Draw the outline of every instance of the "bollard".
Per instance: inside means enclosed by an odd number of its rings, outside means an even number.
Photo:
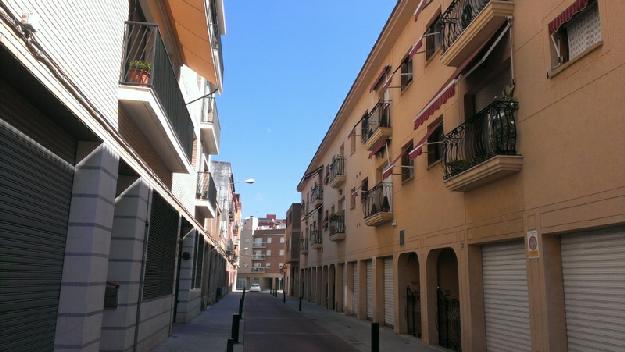
[[[286,294],[284,290],[283,291],[283,303],[286,303]]]
[[[243,306],[244,302],[243,298],[242,296],[240,300],[239,311],[239,316],[243,317],[242,316]]]
[[[231,338],[236,345],[239,341],[239,331],[240,319],[240,315],[238,314],[233,314],[232,328],[231,333]]]
[[[371,325],[371,351],[374,352],[379,352],[379,323],[375,322],[374,321]]]
[[[227,345],[226,352],[233,352],[234,348],[234,340],[231,338],[230,337],[227,341]]]
[[[302,307],[302,298],[300,295],[299,300],[299,310],[301,313]]]

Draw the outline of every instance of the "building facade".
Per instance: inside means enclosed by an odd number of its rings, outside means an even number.
[[[286,265],[285,272],[285,279],[284,286],[288,295],[299,297],[300,295],[300,272],[299,267],[300,247],[304,245],[300,242],[303,241],[301,230],[301,210],[302,206],[301,203],[292,203],[286,214],[285,245],[286,249],[285,260]]]
[[[219,124],[214,95],[221,92],[222,79],[221,36],[226,31],[223,4],[221,0],[180,2],[176,1],[108,0],[97,2],[46,2],[19,0],[0,2],[0,204],[0,265],[4,268],[1,301],[4,323],[0,345],[11,351],[147,351],[169,336],[173,322],[187,321],[227,292],[228,254],[216,231],[217,190],[210,174],[210,157],[219,152]]]
[[[240,266],[237,273],[237,286],[242,289],[244,287],[249,288],[252,283],[259,283],[262,290],[277,289],[282,289],[285,272],[286,255],[285,220],[280,219],[274,214],[269,214],[264,218],[258,218],[252,217],[245,219],[241,236]]]
[[[622,93],[625,89],[625,45],[622,40],[625,3],[603,0],[530,1],[402,0],[398,2],[297,187],[302,196],[302,226],[305,242],[300,251],[300,273],[305,298],[335,310],[391,326],[396,333],[416,335],[426,343],[464,351],[621,351],[625,346],[625,312],[622,303],[625,284],[622,255],[625,251],[625,159],[620,153],[625,147]]]

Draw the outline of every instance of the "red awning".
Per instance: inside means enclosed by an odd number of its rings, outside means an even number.
[[[427,142],[427,138],[429,137],[430,132],[429,132],[417,143],[416,147],[411,150],[408,155],[410,159],[410,160],[414,160],[416,157],[420,156],[423,152],[423,145]]]
[[[388,139],[381,139],[370,148],[369,158],[377,153],[385,146]]]
[[[557,31],[562,25],[568,22],[579,12],[586,8],[589,3],[589,0],[577,0],[555,18],[548,24],[549,33],[550,35]]]
[[[449,81],[430,101],[426,106],[417,116],[414,122],[414,129],[416,129],[420,126],[444,104],[448,101],[447,100],[455,95],[455,86],[457,82],[456,78]]]
[[[386,75],[388,75],[390,72],[391,67],[390,65],[386,65],[383,69],[382,71],[376,79],[370,89],[370,92],[375,90],[384,82],[382,82]]]
[[[421,0],[418,5],[415,11],[414,15],[414,19],[416,22],[419,16],[419,15],[425,6],[425,3],[432,0]]]
[[[407,54],[407,56],[411,57],[415,55],[420,48],[422,47],[423,43],[423,35],[412,45]]]

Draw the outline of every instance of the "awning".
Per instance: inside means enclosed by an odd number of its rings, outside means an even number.
[[[410,159],[410,160],[414,160],[416,157],[420,156],[423,152],[423,146],[427,144],[427,141],[430,136],[433,132],[442,122],[439,118],[439,122],[428,126],[428,128],[427,132],[425,136],[421,138],[413,150],[410,151],[408,155]]]
[[[370,89],[370,92],[375,90],[383,83],[382,80],[386,78],[386,74],[387,75],[390,73],[391,67],[390,65],[386,65],[383,69],[382,71],[376,79]]]
[[[458,78],[452,78],[430,101],[421,111],[417,116],[414,122],[414,129],[416,129],[420,126],[444,104],[448,101],[447,100],[455,95],[455,89]]]
[[[412,45],[407,54],[407,56],[411,57],[415,55],[420,48],[422,47],[423,43],[423,35]]]
[[[579,12],[585,9],[589,3],[589,0],[577,0],[567,8],[560,14],[555,18],[548,24],[549,33],[550,35],[559,30],[562,25],[568,22]]]
[[[217,70],[217,63],[213,62],[212,49],[210,41],[208,24],[209,19],[206,17],[205,0],[187,0],[183,1],[175,0],[168,0],[167,3],[170,10],[172,20],[180,45],[184,62],[188,66],[207,80],[221,88],[221,84]]]
[[[400,154],[394,159],[383,169],[382,178],[386,178],[392,175],[393,169],[398,160],[401,158],[406,151],[407,147],[412,141],[412,139],[411,138],[408,142],[404,143],[404,146],[403,146]]]
[[[381,139],[372,146],[369,150],[370,150],[369,157],[370,158],[381,150],[386,144],[388,140],[389,139]]]
[[[425,3],[432,0],[421,0],[418,5],[415,11],[414,16],[414,20],[417,21],[418,17],[425,6]]]

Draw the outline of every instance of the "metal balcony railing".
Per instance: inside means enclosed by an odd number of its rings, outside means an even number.
[[[167,119],[178,140],[188,160],[191,159],[194,130],[192,121],[181,92],[169,56],[161,39],[157,24],[127,21],[125,29],[124,46],[124,54],[122,62],[120,77],[120,84],[131,86],[143,86],[151,88],[164,111]]]
[[[375,215],[379,213],[388,213],[392,212],[392,184],[389,182],[380,182],[371,189],[367,191],[364,197],[364,214],[365,218]]]
[[[251,270],[251,272],[265,272],[265,267],[252,267]]]
[[[387,128],[391,126],[390,103],[386,102],[379,102],[371,111],[366,117],[362,119],[361,124],[361,139],[363,144],[376,132],[378,128],[383,127]]]
[[[312,202],[318,201],[322,201],[323,197],[323,190],[321,185],[320,184],[316,184],[311,190],[310,196]]]
[[[253,248],[266,248],[266,242],[255,242],[257,241],[253,242]]]
[[[444,141],[443,148],[444,180],[452,177],[497,155],[517,155],[516,146],[516,130],[515,113],[518,108],[518,103],[510,98],[497,99],[485,108],[447,134]]]
[[[345,216],[344,212],[338,212],[340,213],[332,214],[330,217],[330,222],[329,229],[330,235],[332,235],[340,233],[345,233]]]
[[[263,260],[265,259],[265,255],[261,255],[263,254],[259,255],[253,255],[252,260]]]
[[[442,24],[442,50],[446,51],[460,36],[486,6],[491,0],[454,0],[447,9],[441,16]]]
[[[198,172],[198,177],[196,195],[197,199],[202,200],[208,200],[213,209],[216,209],[217,203],[217,192],[215,184],[210,172]]]
[[[311,226],[309,233],[310,238],[310,242],[313,244],[320,244],[322,243],[322,239],[321,232],[317,227],[318,226]]]
[[[308,242],[309,244],[308,238],[301,238],[300,241],[300,250],[306,252],[304,251],[308,251]]]
[[[344,160],[343,156],[339,154],[334,156],[332,162],[329,167],[329,181],[332,182],[335,178],[337,176],[344,176]]]

